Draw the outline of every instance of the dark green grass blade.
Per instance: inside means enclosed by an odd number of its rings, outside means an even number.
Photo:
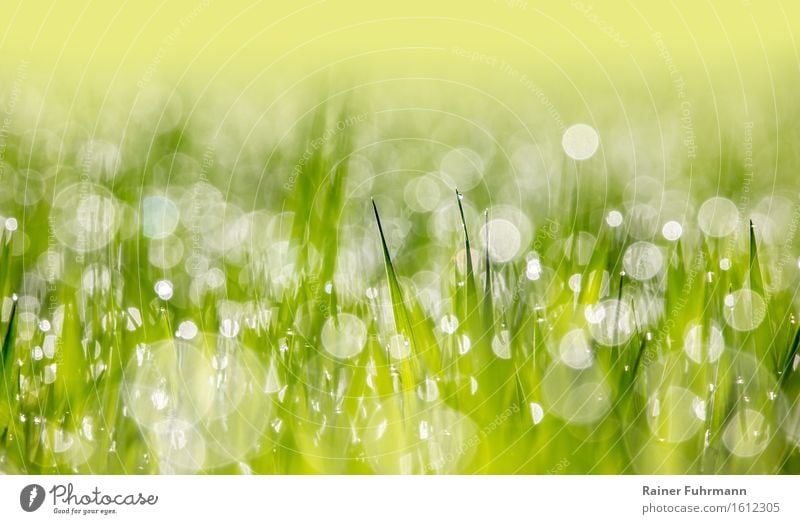
[[[466,305],[466,313],[468,317],[477,306],[477,291],[474,273],[469,235],[462,203],[463,196],[456,188],[455,192],[459,210],[461,223],[464,234],[466,273],[466,286],[467,290]]]
[[[798,347],[800,347],[800,327],[798,327],[792,341],[788,352],[780,369],[779,385],[784,385],[788,377],[794,371],[794,361],[798,353]]]
[[[400,365],[403,388],[407,395],[413,396],[413,390],[419,370],[417,363],[417,356],[419,349],[403,296],[402,290],[395,271],[388,248],[376,203],[372,200],[373,209],[380,236],[386,271],[389,284],[390,292],[397,331],[409,341],[412,347],[411,357],[403,360]]]

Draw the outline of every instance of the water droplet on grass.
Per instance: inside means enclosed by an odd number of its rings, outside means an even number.
[[[43,340],[42,347],[45,356],[51,359],[54,357],[56,346],[57,339],[55,335],[46,335]]]
[[[129,331],[134,331],[139,328],[142,324],[142,317],[141,313],[138,308],[131,307],[126,310],[126,329]]]
[[[152,239],[162,239],[171,235],[175,230],[179,221],[179,211],[174,202],[165,196],[157,195],[143,198],[142,209],[142,232],[145,237]]]
[[[406,184],[404,191],[404,199],[407,206],[413,210],[422,213],[427,213],[436,209],[440,203],[442,198],[440,186],[441,182],[431,175],[415,178]]]
[[[570,126],[564,133],[562,139],[562,148],[569,157],[575,160],[585,160],[592,157],[596,152],[599,146],[599,137],[597,131],[592,127],[586,124],[581,123]]]
[[[507,262],[513,259],[519,252],[521,245],[521,237],[520,232],[512,222],[505,219],[499,218],[491,220],[482,227],[480,231],[480,237],[484,239],[488,236],[488,241],[489,245],[488,249],[490,257],[497,262]]]
[[[19,340],[27,342],[31,340],[35,334],[38,326],[38,318],[36,314],[25,311],[17,314],[17,336]]]
[[[766,303],[759,293],[746,288],[734,292],[725,296],[723,313],[726,321],[729,325],[738,331],[749,331],[754,329],[759,326],[766,316]]]
[[[559,345],[559,355],[562,361],[568,366],[574,369],[584,369],[590,367],[594,361],[594,355],[582,329],[574,329],[566,334],[562,339]]]
[[[747,408],[736,412],[729,420],[723,432],[722,437],[723,444],[733,455],[744,458],[753,457],[762,453],[770,442],[770,427],[763,414],[755,410]]]
[[[641,241],[633,244],[626,249],[623,258],[623,265],[627,273],[633,278],[641,281],[650,279],[657,275],[663,267],[664,263],[664,259],[660,249],[652,243]]]
[[[446,314],[440,321],[440,326],[443,332],[447,334],[454,334],[458,328],[459,323],[457,318],[451,314]]]
[[[169,269],[180,263],[184,253],[184,246],[180,239],[174,236],[166,236],[166,237],[152,240],[149,245],[148,256],[148,260],[151,265],[160,269]]]
[[[216,467],[233,462],[244,460],[257,449],[258,442],[271,418],[271,408],[273,400],[265,391],[283,390],[273,366],[272,376],[265,368],[261,360],[252,350],[233,340],[220,338],[216,342],[217,357],[226,360],[225,368],[218,369],[214,391],[215,397],[210,410],[199,422],[207,448],[206,467]]]
[[[45,384],[51,384],[55,382],[57,373],[57,363],[53,363],[46,366],[45,365],[43,379]]]
[[[237,336],[240,329],[240,325],[238,321],[234,319],[230,318],[224,318],[220,323],[220,334],[224,337],[229,338],[233,338]]]
[[[632,336],[634,328],[633,312],[628,304],[614,299],[607,299],[592,307],[587,305],[586,316],[589,326],[589,330],[592,336],[598,343],[609,346],[621,345],[628,341]]]
[[[168,280],[158,280],[154,286],[154,290],[158,297],[163,300],[168,300],[172,298],[173,294],[173,287],[172,283]]]
[[[112,282],[111,272],[108,267],[100,264],[91,264],[83,273],[82,280],[83,291],[89,295],[97,293],[106,293],[111,287],[111,280]]]
[[[568,280],[568,285],[570,289],[575,293],[579,293],[581,289],[582,277],[581,273],[572,274]]]
[[[394,334],[389,338],[388,349],[391,357],[396,360],[401,360],[409,356],[411,352],[411,347],[407,338],[401,334]]]
[[[213,290],[218,289],[224,286],[226,280],[225,273],[221,269],[217,268],[212,268],[206,272],[205,277],[205,282],[209,289]]]
[[[427,473],[452,474],[461,471],[475,456],[478,428],[470,418],[442,404],[438,403],[419,411],[413,411],[409,417],[399,409],[400,401],[396,398],[389,398],[382,402],[370,418],[362,434],[367,459],[376,474],[413,474]],[[424,429],[421,435],[420,428]]]
[[[706,404],[703,400],[697,397],[692,400],[692,404],[693,410],[698,419],[702,421],[706,421]]]
[[[184,339],[189,340],[193,339],[197,335],[198,331],[197,325],[193,321],[189,320],[184,320],[179,324],[177,332],[177,336]]]
[[[150,400],[154,408],[159,411],[165,409],[167,406],[169,401],[169,397],[164,389],[159,388],[153,391],[150,396]]]
[[[351,314],[341,313],[334,317],[328,318],[324,324],[321,333],[321,337],[322,347],[330,354],[337,358],[345,359],[354,357],[362,351],[366,342],[367,332],[365,324],[361,319]]]
[[[143,427],[153,428],[171,417],[176,417],[192,422],[201,419],[210,409],[214,397],[213,380],[214,372],[202,348],[198,345],[180,340],[165,340],[154,344],[137,348],[137,353],[128,364],[126,370],[126,380],[128,387],[124,389],[126,403],[135,421]]]
[[[606,221],[608,225],[615,228],[621,226],[624,219],[623,214],[616,210],[613,210],[608,213],[606,217]]]
[[[562,363],[556,362],[548,368],[542,381],[542,389],[545,400],[554,414],[566,422],[581,425],[592,424],[603,418],[610,409],[612,404],[611,390],[603,373],[596,365],[582,370],[573,369]]]
[[[700,430],[704,416],[704,405],[702,406],[703,418],[698,417],[699,408],[698,403],[702,404],[702,400],[690,390],[682,387],[672,385],[667,387],[663,394],[657,391],[650,396],[649,401],[651,407],[648,411],[648,423],[653,434],[661,440],[672,443],[684,442],[692,437]]]
[[[712,363],[717,361],[725,348],[725,343],[722,332],[718,327],[714,325],[710,326],[709,330],[707,344],[704,338],[703,327],[698,324],[692,324],[684,336],[684,351],[691,360],[697,363]]]
[[[120,224],[118,213],[118,205],[114,197],[107,189],[84,182],[81,182],[63,189],[54,199],[51,210],[51,218],[54,225],[53,234],[64,245],[79,253],[91,252],[106,246],[117,234]]]
[[[153,451],[158,458],[158,462],[161,474],[192,474],[202,469],[206,458],[206,448],[204,440],[198,429],[189,421],[174,417],[170,417],[155,425],[149,435],[149,442]]]
[[[712,197],[703,203],[698,213],[698,224],[701,230],[707,235],[711,237],[718,238],[724,237],[734,232],[739,222],[740,216],[735,204],[731,200],[720,197]]]
[[[534,425],[538,425],[542,420],[544,416],[544,411],[541,405],[535,402],[529,404],[533,422]]]
[[[507,330],[503,330],[494,335],[491,343],[492,351],[498,358],[505,359],[510,359],[511,355],[510,332]]]
[[[676,241],[682,236],[683,230],[682,226],[679,222],[675,221],[667,221],[662,228],[662,234],[666,240],[672,241]]]
[[[432,402],[436,401],[439,397],[439,389],[437,384],[435,380],[431,378],[426,378],[423,382],[417,389],[417,393],[420,399],[427,402]]]
[[[458,350],[460,355],[466,354],[470,351],[471,347],[471,339],[467,334],[463,334],[459,339],[459,343]]]
[[[0,312],[0,319],[3,322],[7,322],[9,321],[14,301],[11,297],[4,297],[2,303],[2,308]]]
[[[528,280],[535,281],[540,279],[542,274],[542,268],[540,260],[537,258],[533,258],[527,262],[526,267],[526,276]]]

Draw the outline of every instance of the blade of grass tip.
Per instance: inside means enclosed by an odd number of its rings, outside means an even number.
[[[489,214],[488,209],[484,211],[484,230],[485,234],[484,243],[484,263],[485,275],[484,298],[484,315],[487,324],[491,324],[493,317],[492,284],[492,273],[489,246],[489,237],[488,216]]]
[[[2,348],[3,354],[4,366],[0,391],[0,407],[0,415],[3,437],[0,441],[8,454],[16,464],[29,471],[26,458],[29,446],[27,442],[25,429],[20,417],[21,409],[19,400],[21,388],[20,357],[16,342],[18,315],[17,298],[14,294],[7,334]]]
[[[8,239],[4,240],[2,232],[5,230],[0,230],[0,259],[0,302],[10,295],[11,287],[11,264],[11,233],[9,233]]]
[[[608,228],[604,227],[601,230],[588,264],[583,271],[581,282],[580,290],[575,304],[590,305],[594,305],[599,301],[601,292],[604,272],[613,261],[613,268],[617,267],[619,260],[611,261],[609,255],[612,251],[611,233]],[[574,255],[577,236],[575,233],[572,237],[573,246],[570,252]],[[623,239],[623,244],[628,239]]]
[[[798,348],[800,345],[800,327],[798,327],[796,331],[788,354],[781,368],[781,374],[779,380],[779,386],[782,386],[785,382],[788,376],[793,370],[793,364],[798,352]]]
[[[522,371],[516,362],[513,363],[514,373],[514,382],[515,396],[517,400],[517,405],[527,407],[530,396],[526,393],[526,384],[523,382]],[[531,412],[527,409],[519,409],[520,418],[526,418]]]
[[[641,341],[638,353],[634,361],[630,374],[631,378],[630,383],[632,383],[639,372],[640,372],[643,358],[646,353],[647,349],[647,335],[641,337]]]
[[[764,291],[763,280],[760,266],[753,222],[750,219],[749,224],[749,246],[750,268],[749,276],[750,280],[750,289],[757,292],[764,296]]]
[[[417,369],[417,354],[419,350],[408,315],[400,286],[393,266],[380,219],[376,203],[373,198],[372,204],[381,240],[384,259],[392,300],[396,329],[405,336],[412,346],[412,352],[409,358],[403,360],[400,365],[400,374],[406,399],[406,409],[410,408],[414,400],[414,379]]]
[[[749,220],[749,239],[750,243],[749,256],[749,270],[748,274],[750,289],[754,292],[759,294],[765,299],[765,319],[753,334],[756,338],[755,348],[758,356],[761,360],[766,360],[768,356],[767,353],[771,347],[775,344],[775,333],[770,313],[769,302],[769,296],[765,291],[758,253],[758,248],[753,221]],[[773,371],[780,372],[780,368],[776,366]],[[778,364],[773,357],[773,364]]]
[[[8,426],[12,418],[14,407],[12,400],[14,397],[8,387],[13,377],[13,368],[14,360],[12,355],[13,349],[13,334],[12,330],[15,322],[17,301],[15,299],[12,304],[8,324],[8,328],[3,340],[2,351],[0,358],[2,383],[0,383],[0,430],[6,435]]]
[[[16,297],[13,297],[6,331],[3,338],[2,353],[0,356],[0,363],[2,363],[4,370],[8,362],[8,360],[13,349],[11,346],[12,330],[17,308],[17,302]]]
[[[619,304],[615,311],[614,328],[614,338],[615,346],[613,347],[618,347],[619,321],[620,312],[622,300],[626,274],[624,270],[620,271],[617,298],[617,303]],[[631,302],[632,311],[635,311],[635,307],[633,307],[633,300]]]
[[[474,276],[474,271],[471,253],[471,249],[469,235],[466,223],[462,202],[463,198],[463,194],[456,188],[455,190],[460,216],[462,226],[464,234],[467,281],[467,292],[468,312],[471,312],[472,308],[476,306],[477,302],[477,291]]]
[[[406,314],[404,301],[402,295],[402,293],[391,258],[377,207],[373,198],[372,205],[379,232],[387,275],[389,282],[394,312],[399,313],[402,319],[402,326],[397,327],[406,330],[411,331]]]
[[[750,285],[750,289],[761,294],[767,302],[769,298],[765,290],[763,280],[763,276],[760,264],[760,258],[758,254],[758,249],[754,226],[752,220],[750,220],[750,269],[749,273]],[[767,322],[770,328],[770,334],[772,334],[772,326],[771,322]],[[767,308],[767,318],[769,318],[769,308]]]

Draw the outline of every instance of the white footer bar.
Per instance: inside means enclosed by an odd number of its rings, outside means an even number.
[[[799,522],[800,502],[797,477],[741,476],[610,476],[506,476],[462,477],[266,476],[160,476],[145,477],[123,476],[0,476],[0,509],[3,522],[140,522],[149,518],[161,523],[173,518],[188,522],[290,522],[407,524],[411,522],[548,522],[540,519],[592,519],[591,522],[687,522],[761,522],[768,523]]]

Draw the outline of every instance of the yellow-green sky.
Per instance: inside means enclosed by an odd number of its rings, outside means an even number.
[[[440,71],[442,67],[469,68],[472,60],[453,60],[453,47],[520,64],[563,68],[570,76],[593,75],[604,69],[634,74],[634,62],[644,69],[661,60],[652,34],[659,31],[670,54],[684,73],[726,70],[769,62],[778,68],[797,63],[800,40],[800,3],[795,1],[679,0],[675,1],[509,0],[409,0],[398,2],[338,0],[306,1],[200,0],[117,0],[3,0],[0,27],[0,63],[7,72],[26,59],[32,71],[48,75],[131,75],[135,77],[182,75],[205,77],[216,72],[230,79],[287,68],[307,69],[343,61],[358,70],[368,63],[374,70],[398,68],[426,73]]]

